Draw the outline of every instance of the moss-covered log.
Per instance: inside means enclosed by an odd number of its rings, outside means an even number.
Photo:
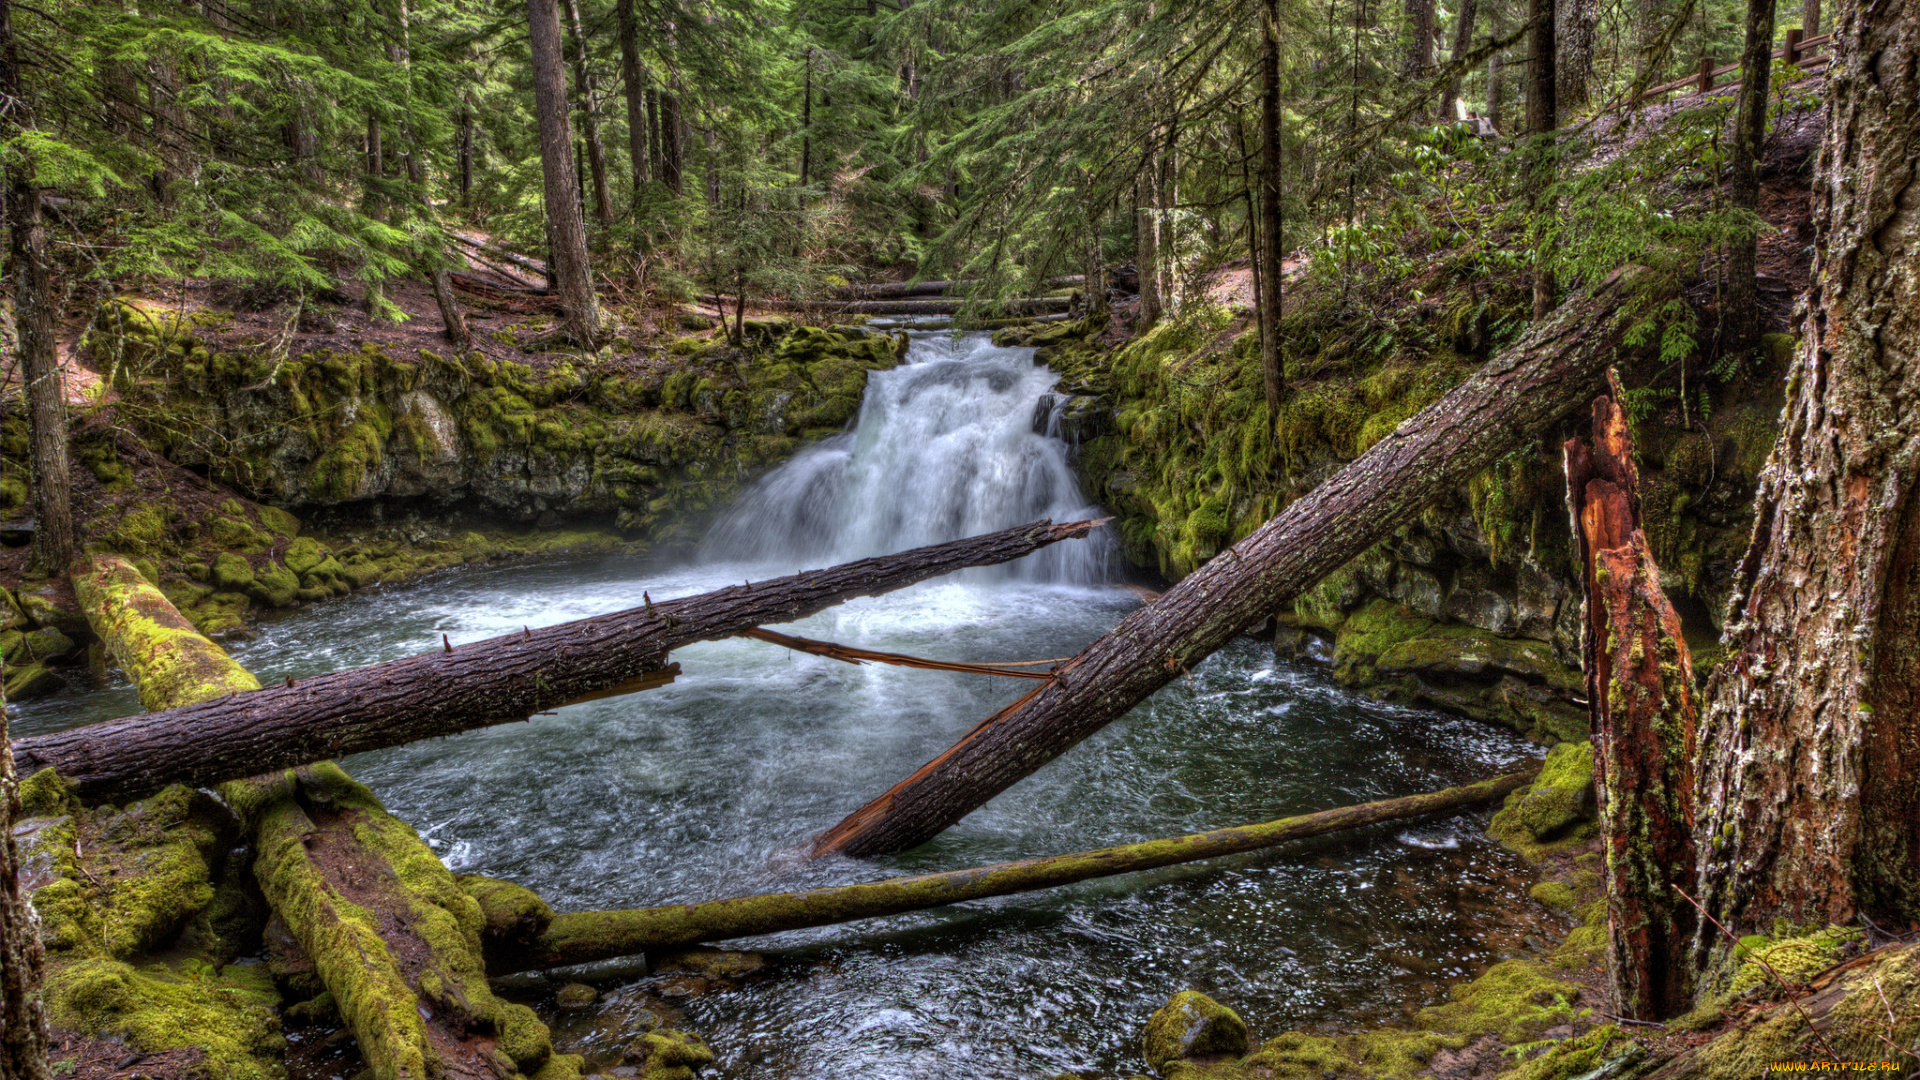
[[[875,316],[955,315],[968,308],[974,302],[959,300],[926,300],[898,299],[892,300],[817,301],[780,301],[772,306],[787,310]],[[1059,297],[1043,297],[1028,299],[1016,299],[980,305],[981,316],[1021,316],[1067,311],[1071,298]]]
[[[1694,892],[1693,809],[1695,709],[1691,663],[1677,614],[1665,593],[1642,526],[1638,474],[1616,379],[1612,395],[1594,401],[1592,446],[1575,437],[1565,444],[1565,473],[1585,592],[1584,672],[1596,749],[1596,786],[1608,884],[1609,972],[1617,1008],[1630,1019],[1658,1020],[1684,1014],[1692,1005],[1690,950],[1696,925],[1695,911],[1672,887]]]
[[[694,642],[728,637],[763,624],[797,620],[853,597],[886,593],[963,568],[1009,562],[1053,543],[1087,535],[1096,522],[1043,523],[674,600],[455,647],[441,645],[422,655],[262,689],[240,685],[239,666],[223,655],[209,659],[195,630],[128,563],[106,559],[81,587],[115,658],[142,689],[144,705],[170,705],[165,711],[20,740],[13,745],[22,773],[53,766],[86,802],[117,802],[151,793],[172,782],[206,786],[321,760],[528,718],[563,705],[656,686],[670,678],[666,653]],[[179,693],[212,684],[228,687],[219,694]]]
[[[224,783],[219,793],[254,831],[255,875],[268,901],[304,949],[377,1080],[396,1078],[525,1076],[553,1080],[579,1076],[579,1058],[554,1054],[547,1030],[527,1007],[501,1001],[490,992],[482,961],[483,910],[410,827],[385,811],[373,794],[328,761],[305,769]],[[132,565],[117,557],[99,556],[75,575],[76,592],[107,649],[152,707],[179,707],[258,689],[258,680],[192,627]]]
[[[1243,540],[1224,551],[1058,669],[1055,679],[978,725],[961,741],[822,835],[814,851],[867,856],[903,850],[924,842],[1124,713],[1168,682],[1445,497],[1531,436],[1582,403],[1616,350],[1622,288],[1616,275],[1589,295],[1573,299],[1455,389],[1378,441],[1372,448]]]
[[[1258,824],[1067,854],[876,882],[633,910],[560,914],[532,944],[502,947],[490,953],[490,969],[502,973],[596,961],[688,944],[835,924],[1070,884],[1081,881],[1269,848],[1286,842],[1415,817],[1456,811],[1498,800],[1524,785],[1538,770],[1534,769],[1440,791],[1349,806]]]

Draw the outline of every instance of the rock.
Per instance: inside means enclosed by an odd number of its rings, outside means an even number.
[[[478,902],[485,919],[484,935],[491,940],[513,942],[526,942],[536,938],[547,929],[555,913],[544,900],[532,891],[515,883],[479,875],[460,875],[457,880],[463,890]]]
[[[1595,805],[1593,748],[1591,742],[1563,742],[1550,752],[1539,776],[1533,784],[1512,794],[1490,824],[1489,832],[1503,840],[1517,834],[1520,839],[1538,842],[1554,839],[1574,826],[1593,817]]]
[[[1143,1038],[1143,1051],[1149,1066],[1162,1075],[1168,1075],[1172,1063],[1185,1060],[1245,1056],[1251,1047],[1250,1034],[1244,1021],[1231,1010],[1198,991],[1187,990],[1177,994],[1148,1020]]]
[[[250,563],[242,556],[230,552],[218,555],[211,569],[211,582],[218,590],[226,592],[243,592],[254,583],[254,572]]]
[[[31,663],[20,667],[10,668],[5,678],[5,696],[8,701],[22,701],[51,694],[65,687],[67,681],[39,663]]]
[[[698,1036],[686,1032],[664,1029],[644,1035],[629,1046],[624,1058],[625,1062],[640,1069],[635,1075],[641,1080],[693,1080],[696,1070],[713,1063],[715,1056]]]
[[[727,951],[707,948],[691,948],[649,958],[650,966],[657,971],[685,971],[712,978],[739,978],[762,971],[768,966],[766,959],[759,954]]]
[[[292,541],[283,556],[283,560],[287,568],[297,575],[303,577],[314,568],[330,557],[331,552],[311,537],[299,537]]]
[[[0,630],[0,661],[9,666],[28,662],[30,658],[27,652],[26,634],[16,629]]]
[[[28,623],[27,617],[9,590],[0,587],[0,631],[24,628]]]
[[[49,584],[35,586],[22,586],[17,597],[18,605],[34,628],[53,627],[70,636],[78,639],[91,638],[91,629],[85,617],[76,606],[71,606],[70,594],[64,595],[59,587]]]
[[[555,1004],[559,1009],[572,1011],[590,1008],[598,999],[598,992],[591,986],[580,983],[569,983],[559,989],[555,995]]]
[[[78,649],[76,642],[56,627],[46,626],[23,635],[22,642],[26,662],[44,661],[68,657]]]
[[[265,607],[283,607],[293,603],[300,582],[293,572],[280,564],[271,562],[254,574],[252,584],[246,588],[247,594]]]

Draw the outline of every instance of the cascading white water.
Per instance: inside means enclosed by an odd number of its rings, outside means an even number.
[[[994,346],[986,334],[915,334],[904,363],[894,370],[872,374],[855,429],[808,447],[759,482],[713,530],[701,551],[702,558],[774,564],[788,568],[846,561],[998,530],[1042,518],[1064,521],[1099,515],[1081,494],[1067,458],[1068,450],[1040,410],[1056,378],[1032,361],[1033,349]],[[1110,546],[1098,531],[1087,540],[1053,546],[997,572],[1046,583],[1091,584],[1106,580]]]

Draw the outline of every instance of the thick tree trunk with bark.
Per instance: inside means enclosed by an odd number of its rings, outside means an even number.
[[[903,300],[841,301],[773,301],[766,306],[784,310],[870,315],[954,315],[967,308],[971,301],[955,300]],[[1028,299],[1015,298],[981,308],[986,317],[995,317],[1063,312],[1067,311],[1071,302],[1069,297],[1041,297]]]
[[[1585,596],[1584,671],[1596,752],[1600,828],[1606,868],[1609,923],[1609,970],[1616,1008],[1630,1019],[1653,1021],[1679,1016],[1692,1008],[1691,943],[1697,921],[1694,909],[1673,887],[1694,893],[1693,811],[1695,722],[1692,667],[1677,615],[1664,592],[1642,526],[1637,469],[1617,381],[1612,394],[1595,400],[1592,445],[1571,438],[1565,446],[1565,474]]]
[[[676,600],[455,647],[444,645],[425,655],[364,667],[173,709],[157,676],[142,678],[143,704],[164,711],[21,740],[13,748],[24,770],[55,766],[85,802],[124,802],[177,782],[199,787],[328,758],[529,718],[554,707],[654,687],[672,679],[665,654],[693,642],[728,637],[762,625],[800,619],[854,597],[882,594],[961,569],[1009,562],[1060,540],[1086,536],[1097,523],[1036,524]]]
[[[1279,27],[1280,16],[1278,0],[1271,0],[1265,5],[1262,22],[1261,89],[1261,125],[1258,324],[1263,387],[1270,424],[1278,424],[1285,395],[1279,336],[1279,328],[1284,306],[1284,224],[1282,212],[1281,147],[1283,121],[1280,84]]]
[[[1407,26],[1407,50],[1401,70],[1411,79],[1422,80],[1432,75],[1434,68],[1436,13],[1434,0],[1403,0],[1403,11]]]
[[[1140,327],[1150,326],[1161,314],[1161,302],[1155,268],[1159,261],[1157,242],[1155,169],[1153,155],[1149,152],[1134,183],[1135,226],[1135,262],[1139,284],[1137,318]]]
[[[489,990],[481,949],[482,912],[416,833],[330,761],[287,772],[228,782],[218,792],[254,834],[254,874],[268,902],[306,952],[374,1076],[495,1080],[540,1074],[543,1080],[568,1080],[579,1075],[578,1059],[556,1058],[547,1030],[527,1007],[498,1000]],[[117,663],[150,705],[166,708],[225,698],[257,689],[257,679],[201,634],[126,560],[104,555],[74,574],[74,588],[88,619]]]
[[[529,35],[550,250],[549,259],[570,337],[583,348],[596,347],[601,336],[600,313],[594,288],[573,158],[559,19],[555,0],[528,0]]]
[[[639,213],[646,186],[651,177],[651,156],[649,150],[649,124],[646,105],[648,81],[640,60],[639,43],[639,22],[635,9],[635,0],[616,0],[616,17],[621,53],[623,87],[628,126],[628,139],[634,210]]]
[[[0,1076],[12,1080],[50,1080],[48,1028],[41,998],[44,960],[38,919],[18,881],[19,853],[11,829],[20,812],[18,783],[11,751],[7,745],[8,721],[4,686],[0,684]],[[0,35],[6,35],[9,3],[0,0]]]
[[[1449,58],[1450,62],[1456,63],[1471,52],[1477,12],[1477,0],[1460,0],[1455,15],[1454,30]],[[1457,77],[1449,81],[1438,107],[1438,119],[1443,123],[1453,123],[1456,116],[1456,103],[1460,96],[1461,79]]]
[[[1471,477],[1586,399],[1600,371],[1613,358],[1618,334],[1614,317],[1621,285],[1611,278],[1592,296],[1575,299],[1442,398],[1243,540],[1217,556],[1056,670],[1054,678],[985,721],[949,750],[818,838],[814,852],[870,856],[904,850],[924,842],[1121,715],[1303,591],[1469,481]]]
[[[1748,0],[1740,85],[1729,164],[1728,200],[1731,207],[1759,215],[1759,160],[1765,138],[1774,30],[1775,0]],[[1748,232],[1728,244],[1726,290],[1720,340],[1721,350],[1744,351],[1758,346],[1761,316],[1757,283],[1757,232]]]
[[[1488,57],[1486,77],[1487,83],[1485,102],[1485,114],[1496,130],[1500,130],[1505,104],[1505,62],[1503,56],[1496,50]],[[1493,42],[1497,38],[1489,38],[1489,45]]]
[[[1875,5],[1843,0],[1834,11],[1835,54],[1827,75],[1824,132],[1814,186],[1815,259],[1800,352],[1789,374],[1783,429],[1760,479],[1754,539],[1736,573],[1724,638],[1730,657],[1714,672],[1701,734],[1698,845],[1706,907],[1737,932],[1786,921],[1852,924],[1863,913],[1889,927],[1904,927],[1920,904],[1915,808],[1920,805],[1920,408],[1920,113],[1920,1],[1904,0]],[[1703,929],[1700,952],[1721,948]]]
[[[661,178],[666,187],[677,196],[684,196],[684,130],[679,99],[676,94],[663,92],[658,97]]]
[[[1811,38],[1819,35],[1821,31],[1822,9],[1821,0],[1803,0],[1802,19],[1803,38]]]
[[[586,148],[597,220],[602,227],[610,226],[614,217],[606,155],[599,124],[598,110],[587,42],[577,0],[564,0],[566,17],[575,48],[575,88]]]
[[[1589,83],[1592,73],[1599,8],[1598,0],[1559,0],[1555,5],[1556,38],[1555,49],[1555,68],[1557,109],[1563,115],[1576,113],[1589,104]]]
[[[7,192],[6,211],[10,235],[10,259],[18,354],[28,418],[32,503],[35,519],[33,561],[51,574],[64,574],[78,552],[71,509],[65,388],[57,353],[55,298],[41,210],[41,192],[33,174],[33,162],[16,158],[6,169]],[[10,139],[34,126],[27,110],[19,52],[11,22],[11,4],[0,0],[0,94],[4,95],[1,130]]]
[[[1537,769],[1440,791],[1355,805],[1258,824],[1074,853],[868,883],[633,910],[560,914],[542,935],[527,945],[489,952],[489,971],[499,974],[606,960],[690,944],[842,923],[1035,890],[1270,848],[1295,840],[1474,807],[1499,800],[1530,781]]]

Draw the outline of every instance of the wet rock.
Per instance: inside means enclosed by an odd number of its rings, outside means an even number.
[[[217,557],[211,568],[211,583],[220,591],[239,592],[244,591],[253,583],[254,575],[251,564],[242,556],[232,553],[224,553]]]
[[[711,978],[738,978],[761,972],[769,966],[767,960],[760,954],[728,951],[706,948],[694,948],[648,957],[653,970],[665,972],[688,972]]]
[[[490,940],[522,943],[532,941],[547,929],[554,916],[553,910],[543,899],[530,890],[515,883],[479,875],[462,875],[456,878],[462,890],[478,902],[485,920],[484,936]]]
[[[22,650],[24,654],[24,661],[28,663],[66,658],[79,651],[75,641],[56,627],[47,626],[28,632],[22,636]]]
[[[569,983],[559,989],[555,995],[555,1005],[562,1010],[574,1011],[590,1008],[598,999],[598,992],[591,986],[580,983]]]
[[[1499,839],[1538,843],[1558,839],[1593,817],[1595,804],[1593,747],[1589,741],[1561,743],[1550,752],[1539,776],[1533,784],[1512,794],[1490,823],[1489,832]]]
[[[66,686],[66,680],[39,663],[30,663],[23,666],[8,669],[5,679],[5,696],[8,701],[22,701],[55,693]]]
[[[641,1080],[693,1080],[697,1070],[713,1063],[715,1056],[698,1036],[687,1032],[665,1029],[644,1035],[629,1047],[623,1060],[639,1070],[632,1075]]]
[[[713,989],[713,982],[705,977],[690,974],[671,975],[654,984],[653,991],[663,998],[672,999],[700,996]]]
[[[1175,1061],[1243,1056],[1250,1050],[1251,1040],[1247,1026],[1237,1014],[1200,992],[1189,990],[1176,994],[1148,1020],[1143,1037],[1143,1053],[1150,1067],[1165,1077]]]
[[[90,625],[68,595],[64,595],[59,587],[51,584],[22,586],[17,596],[18,605],[30,624],[36,628],[53,627],[75,639],[86,639],[92,636]]]

